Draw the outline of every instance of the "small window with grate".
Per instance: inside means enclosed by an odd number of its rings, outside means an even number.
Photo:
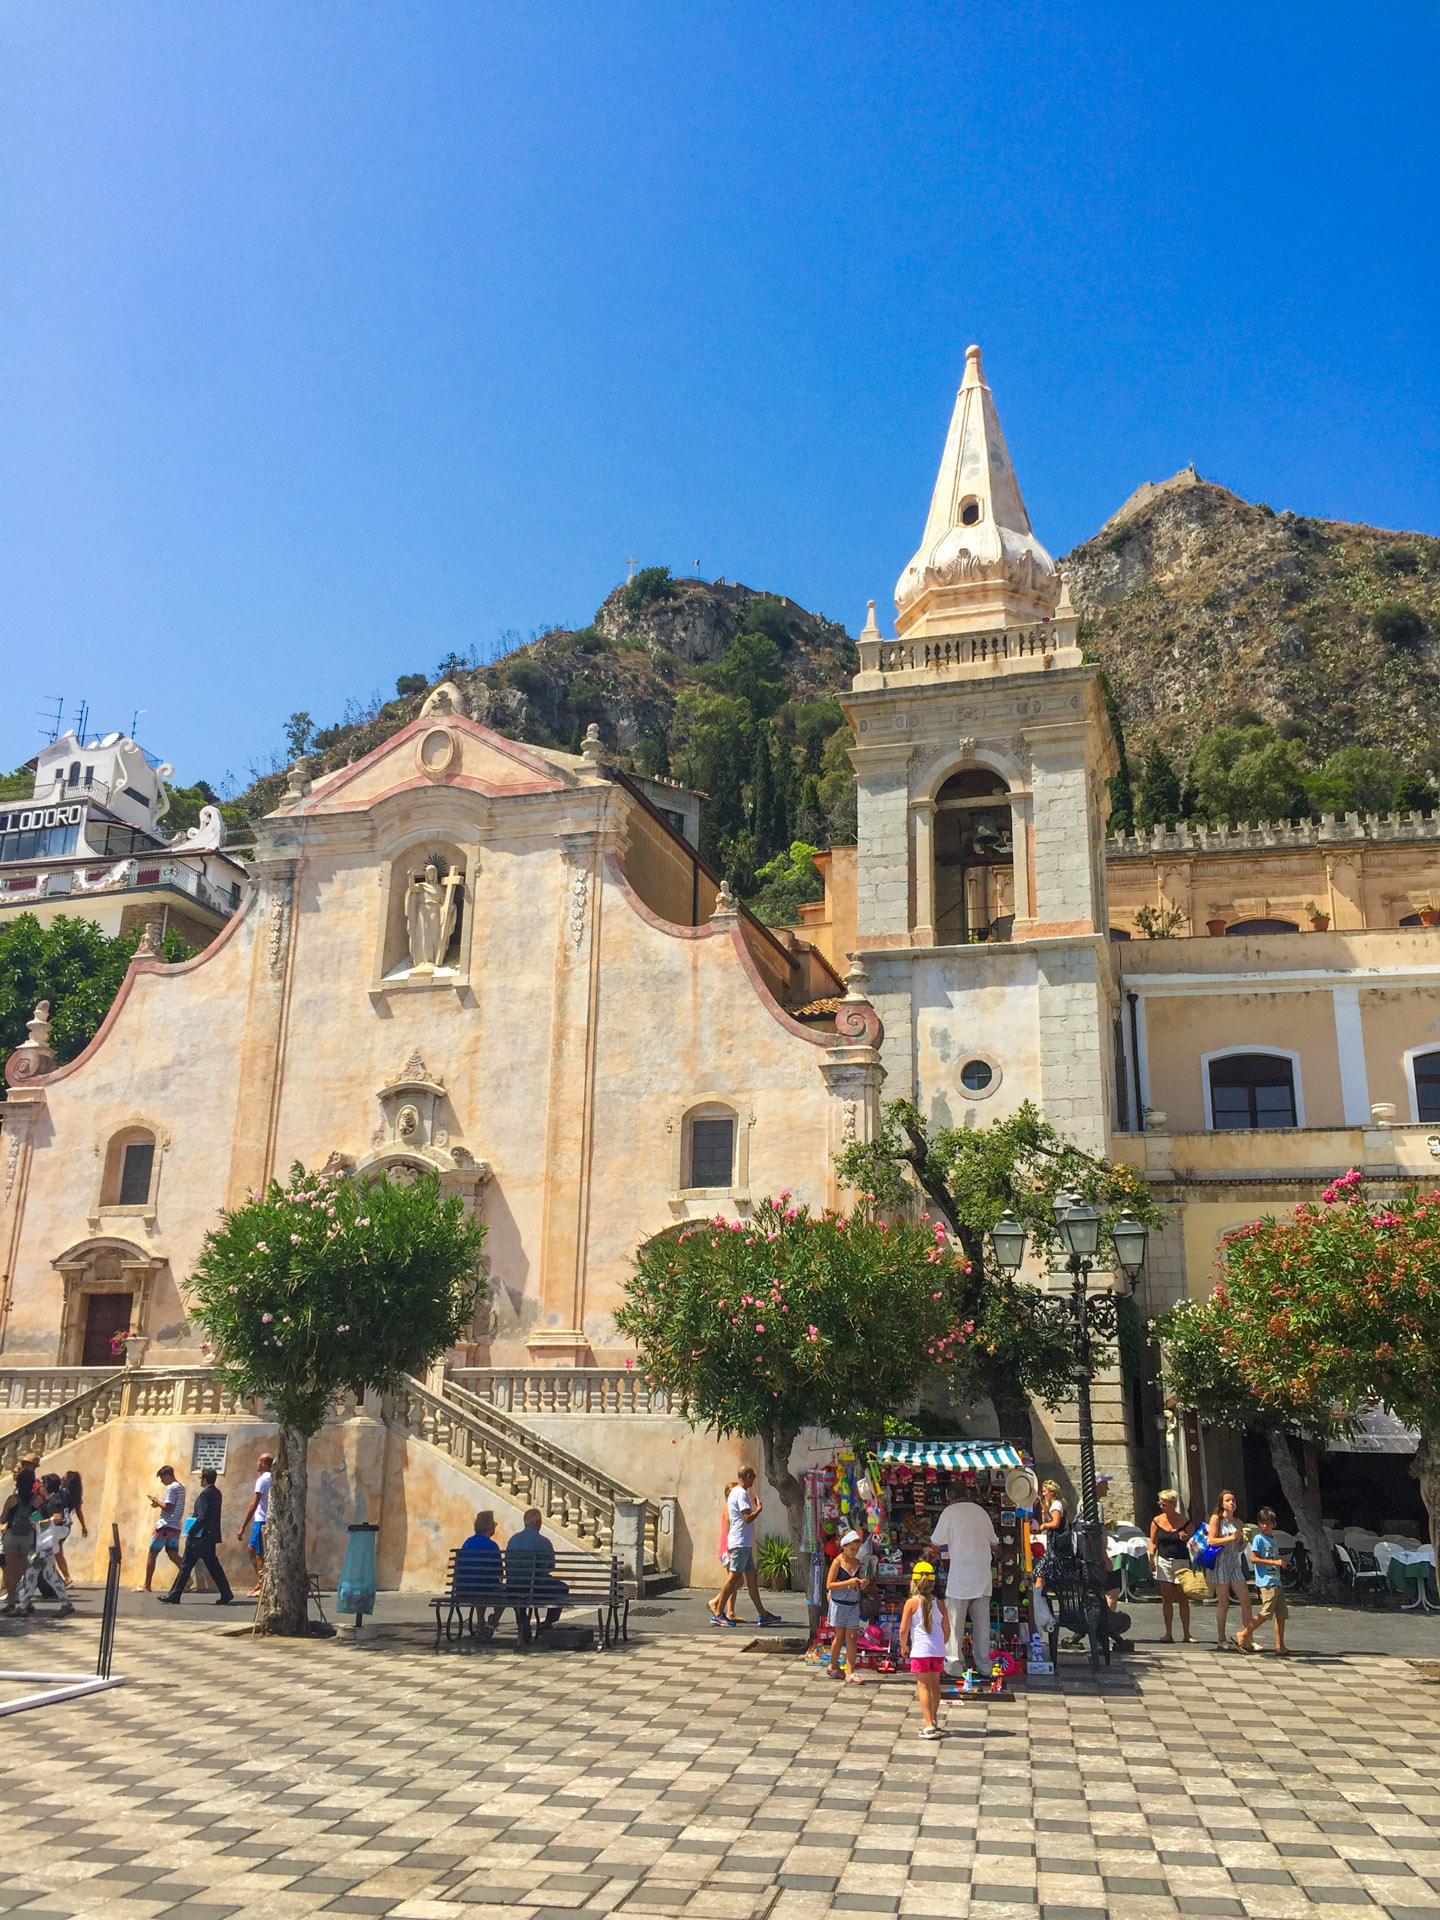
[[[733,1183],[735,1124],[733,1116],[694,1119],[691,1124],[689,1185],[694,1188],[730,1188]]]
[[[1296,1127],[1297,1121],[1293,1067],[1288,1057],[1264,1053],[1242,1053],[1211,1061],[1209,1068],[1213,1130],[1249,1130]]]

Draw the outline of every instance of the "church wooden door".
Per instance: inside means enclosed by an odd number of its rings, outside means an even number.
[[[134,1295],[127,1293],[99,1293],[86,1295],[83,1345],[80,1365],[87,1367],[115,1366],[121,1364],[123,1357],[112,1350],[113,1336],[129,1329]]]

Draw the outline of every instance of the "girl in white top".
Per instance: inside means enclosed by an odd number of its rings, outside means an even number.
[[[947,1605],[935,1595],[936,1573],[932,1565],[921,1560],[912,1569],[911,1591],[900,1620],[900,1647],[902,1658],[908,1658],[916,1681],[916,1691],[924,1722],[920,1737],[930,1739],[940,1738],[937,1718],[948,1625]]]

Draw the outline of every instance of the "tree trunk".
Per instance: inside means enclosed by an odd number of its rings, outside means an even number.
[[[1440,1561],[1440,1433],[1426,1426],[1420,1428],[1420,1440],[1410,1470],[1417,1481],[1427,1513],[1430,1544]]]
[[[1317,1475],[1303,1480],[1296,1464],[1289,1436],[1280,1428],[1270,1428],[1267,1435],[1271,1459],[1284,1496],[1294,1515],[1297,1528],[1311,1561],[1313,1574],[1309,1595],[1317,1601],[1334,1602],[1340,1598],[1340,1584],[1333,1551],[1324,1536]]]
[[[308,1575],[306,1545],[308,1435],[297,1428],[281,1424],[277,1433],[265,1546],[265,1578],[254,1631],[258,1634],[304,1636],[308,1629]]]
[[[791,1454],[799,1430],[793,1427],[771,1426],[762,1436],[764,1466],[767,1479],[780,1495],[787,1517],[789,1536],[792,1549],[799,1549],[803,1533],[804,1497],[803,1481],[789,1470]]]

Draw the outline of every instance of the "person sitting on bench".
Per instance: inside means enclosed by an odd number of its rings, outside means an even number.
[[[501,1614],[505,1580],[503,1554],[494,1537],[497,1525],[496,1517],[492,1510],[481,1510],[475,1514],[473,1534],[457,1550],[454,1574],[454,1591],[457,1599],[476,1603],[493,1602],[488,1625],[493,1629]]]
[[[541,1533],[543,1517],[539,1509],[532,1508],[524,1511],[522,1529],[510,1536],[505,1549],[505,1566],[507,1583],[511,1589],[528,1589],[533,1596],[532,1604],[564,1599],[569,1593],[565,1583],[554,1576],[555,1554],[553,1546]],[[543,1626],[552,1626],[561,1618],[561,1605],[549,1605]],[[516,1605],[517,1625],[523,1639],[526,1631],[526,1605]]]

